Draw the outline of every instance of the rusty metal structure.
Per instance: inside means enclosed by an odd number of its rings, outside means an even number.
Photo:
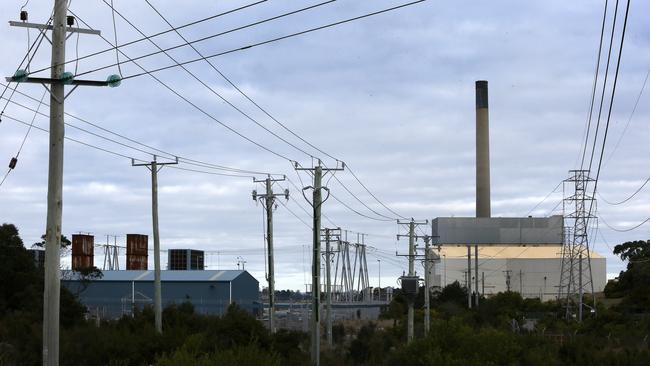
[[[126,234],[126,270],[148,270],[148,236],[140,234]]]
[[[86,234],[72,234],[72,270],[76,271],[94,266],[94,236]]]

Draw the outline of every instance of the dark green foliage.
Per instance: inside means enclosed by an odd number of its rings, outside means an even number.
[[[0,263],[4,264],[0,268],[0,364],[4,363],[10,365],[35,365],[40,363],[41,357],[42,324],[43,302],[43,272],[36,267],[33,258],[23,245],[17,228],[10,224],[2,224],[0,228]],[[85,309],[70,292],[63,288],[61,290],[60,320],[63,327],[71,326],[83,322],[83,314]]]
[[[62,235],[61,238],[61,249],[65,249],[71,246],[71,242],[66,236]],[[45,248],[45,244],[46,236],[44,233],[41,237],[41,242],[34,243],[31,247],[36,247]]]
[[[405,317],[407,306],[405,298],[397,290],[392,302],[380,317],[392,320],[395,326],[382,328],[387,322],[362,324],[358,331],[352,331],[359,323],[350,325],[334,324],[334,348],[323,347],[322,366],[374,365],[650,365],[650,311],[648,295],[650,284],[650,254],[645,241],[623,243],[614,252],[630,262],[626,271],[622,272],[618,283],[608,286],[608,295],[621,297],[621,304],[608,308],[598,304],[598,317],[590,317],[580,324],[562,320],[562,306],[553,302],[543,303],[536,299],[522,299],[520,294],[509,292],[482,299],[480,309],[466,309],[466,291],[456,282],[432,297],[431,331],[428,337],[422,337],[422,293],[415,299],[416,341],[405,345]],[[163,335],[155,332],[153,311],[149,308],[136,311],[133,316],[99,323],[83,320],[84,308],[71,293],[61,288],[61,366],[189,365],[206,366],[218,365],[295,366],[310,364],[309,337],[306,333],[282,330],[270,335],[262,323],[233,304],[222,317],[196,314],[191,303],[172,305],[163,310]],[[41,361],[41,332],[43,273],[35,267],[33,259],[25,249],[14,225],[3,224],[0,228],[0,279],[0,365],[39,365]],[[513,320],[521,325],[528,318],[537,319],[537,328],[530,332],[512,330]],[[99,270],[90,268],[81,276],[102,276]]]
[[[606,296],[612,298],[624,298],[619,307],[624,312],[646,313],[650,312],[650,242],[646,241],[632,241],[617,245],[614,247],[614,254],[618,255],[622,260],[628,261],[627,270],[620,273],[618,281],[609,282],[605,289]]]

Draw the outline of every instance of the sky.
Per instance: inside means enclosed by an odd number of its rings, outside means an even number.
[[[474,81],[489,81],[492,215],[496,217],[561,214],[562,182],[579,164],[590,103],[603,10],[603,1],[462,1],[446,2],[428,1],[356,21],[211,58],[212,66],[203,61],[129,78],[148,70],[198,58],[195,50],[185,46],[131,63],[127,60],[184,43],[174,31],[120,48],[122,55],[110,50],[65,66],[80,79],[104,80],[113,73],[125,77],[119,87],[79,87],[66,100],[66,137],[64,174],[63,234],[90,232],[100,244],[111,234],[123,245],[128,232],[151,235],[151,183],[148,169],[131,166],[131,158],[150,162],[155,148],[183,158],[250,171],[285,175],[288,180],[274,184],[275,193],[290,189],[290,200],[279,199],[274,215],[276,289],[302,289],[309,280],[311,240],[311,208],[298,188],[311,185],[309,173],[295,171],[290,160],[310,168],[319,157],[328,168],[337,163],[299,138],[345,163],[349,169],[324,177],[332,196],[323,205],[323,226],[347,229],[349,241],[356,241],[357,233],[365,233],[371,285],[377,284],[380,259],[382,286],[393,285],[406,266],[406,259],[394,254],[407,252],[407,240],[396,241],[396,217],[357,182],[351,171],[381,202],[400,215],[421,220],[447,216],[475,216]],[[632,1],[597,195],[598,230],[589,238],[597,252],[607,257],[608,278],[626,267],[610,250],[618,243],[649,238],[650,224],[623,233],[610,229],[630,229],[649,217],[650,187],[622,205],[608,205],[631,195],[648,177],[650,91],[642,89],[650,67],[650,3]],[[251,190],[264,191],[251,177],[230,177],[178,169],[182,168],[224,173],[210,168],[183,164],[163,168],[159,174],[159,211],[163,265],[169,248],[205,249],[208,269],[236,269],[238,260],[265,286],[265,271],[262,206],[251,198]],[[0,221],[15,224],[28,247],[45,232],[48,148],[47,132],[31,129],[15,167],[0,189]],[[71,1],[70,10],[106,39],[93,35],[72,35],[67,41],[66,60],[108,49],[117,37],[119,45],[143,38],[134,26],[147,36],[171,29],[145,1],[113,1],[117,14],[103,1]],[[193,44],[203,55],[211,55],[406,3],[392,0],[361,1],[337,0],[295,14]],[[45,90],[38,84],[21,84],[6,107],[0,126],[0,162],[15,156],[28,128],[16,119],[48,129],[47,107],[41,105],[39,116],[13,102],[35,109]],[[320,2],[270,0],[178,30],[185,39],[196,40]],[[241,1],[149,1],[175,27],[254,3]],[[27,29],[4,25],[0,29],[4,53],[0,67],[5,76],[12,75],[28,50]],[[40,76],[49,77],[50,44],[43,41],[29,67]],[[26,6],[31,22],[46,23],[53,1],[31,0]],[[9,0],[0,3],[5,20],[18,20],[23,1]],[[621,1],[609,82],[611,87],[624,8]],[[223,79],[222,74],[269,114],[265,114]],[[102,267],[101,249],[96,247],[95,265]],[[33,41],[39,32],[31,30],[29,40]]]

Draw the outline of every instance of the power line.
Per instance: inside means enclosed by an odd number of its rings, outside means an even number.
[[[593,110],[595,98],[600,65],[601,54],[603,42],[604,34],[607,12],[608,4],[608,0],[606,0],[604,6],[603,15],[599,45],[595,72],[594,75],[594,80],[592,88],[592,93],[590,105],[587,122],[587,127],[585,133],[585,138],[583,150],[582,157],[581,168],[584,164],[584,160],[588,143],[589,133],[590,133]]]
[[[365,207],[372,212],[378,216],[391,221],[395,221],[397,219],[395,218],[389,217],[381,214],[376,211],[370,207],[362,201],[346,186],[341,182],[339,178],[334,175],[333,176],[333,177],[349,194]]]
[[[630,0],[628,0],[627,3],[624,21],[622,31],[616,67],[614,80],[610,99],[606,125],[600,154],[597,172],[595,179],[593,192],[597,192],[597,188],[599,180],[606,143],[611,119],[611,115],[613,107],[618,78],[624,43],[629,12]],[[591,214],[593,206],[593,199],[590,202],[589,214],[587,217],[587,222]]]
[[[203,60],[217,57],[232,53],[246,50],[271,43],[306,34],[329,28],[354,21],[373,16],[410,6],[426,1],[427,0],[418,0],[415,1],[373,12],[320,26],[282,36],[255,43],[202,57],[182,62],[177,65],[170,65],[154,69],[147,72],[140,73],[129,75],[123,78],[123,80],[129,79],[141,76],[146,74],[153,73],[180,66],[198,62]],[[115,64],[90,70],[77,75],[78,76],[94,72],[115,66]],[[143,57],[147,57],[161,52],[156,52]],[[141,56],[135,59],[143,58]]]
[[[411,3],[395,7],[388,9],[383,10],[378,12],[368,14],[363,16],[350,19],[349,19],[345,21],[334,23],[332,25],[328,25],[331,26],[344,23],[350,21],[363,18],[369,16],[378,14],[392,10],[398,9],[399,8],[417,3],[422,1],[417,1],[412,3]],[[351,173],[360,184],[370,193],[372,197],[376,200],[383,206],[390,211],[394,213],[394,211],[389,208],[374,195],[358,178],[354,173],[355,172],[351,172]],[[307,154],[311,156],[311,155],[305,152],[305,151],[298,148],[294,145],[290,143],[276,135],[272,132],[267,129],[256,122],[259,125],[269,132],[273,134],[285,142]],[[277,155],[279,155],[278,154],[258,144],[242,135],[238,133],[241,137],[242,137],[252,142],[268,151]],[[139,65],[138,65],[141,69],[153,77],[160,82],[159,80],[152,75],[151,75],[151,71],[148,71],[143,68]],[[275,117],[270,116],[271,118],[275,120],[284,128],[288,130],[289,129],[274,118]],[[160,83],[169,89],[173,92],[176,92],[163,83],[162,82]],[[187,102],[191,104],[193,104],[178,94],[176,93],[176,94]],[[301,140],[305,141],[307,141],[302,138],[298,136],[298,135],[289,130],[290,132],[300,138]],[[137,28],[126,19],[123,16],[123,18],[137,30]],[[322,29],[327,27],[329,26],[324,26],[326,27],[322,27],[316,28],[318,29]],[[182,64],[177,62],[178,66],[182,66]],[[387,217],[387,216],[379,214],[380,216]],[[229,128],[232,131],[236,133],[237,133],[237,132]],[[316,149],[322,152],[324,152],[322,150],[318,149]],[[367,207],[367,205],[366,205],[362,202],[363,205]],[[105,41],[110,44],[110,42],[106,40]],[[119,52],[126,56],[123,52]],[[310,144],[309,144],[310,146],[314,147],[316,147]],[[237,109],[238,108],[234,107],[232,104],[230,105]],[[131,61],[133,61],[133,59],[128,59]],[[331,157],[331,155],[327,154],[325,155],[327,155]],[[314,30],[309,30],[311,31],[316,30],[316,29],[312,29]],[[138,30],[142,35],[143,33]],[[324,5],[326,3],[320,3]],[[307,32],[305,32],[300,33],[303,34]],[[344,186],[346,189],[347,191],[347,187]],[[208,61],[206,57],[206,61],[210,62]],[[373,210],[373,212],[375,212],[376,213],[377,212]],[[104,1],[107,5],[106,1]],[[118,14],[120,13],[116,11]],[[161,48],[157,46],[159,49]],[[193,107],[194,105],[196,109],[196,107],[194,104]],[[228,126],[224,126],[227,127],[228,129]],[[197,80],[201,81],[198,79],[197,79]],[[228,102],[225,100],[224,100],[224,101]],[[269,113],[267,112],[266,112],[267,114]]]
[[[321,149],[312,144],[290,129],[267,111],[245,93],[224,74],[190,42],[178,32],[168,20],[147,0],[145,0],[150,7],[175,31],[177,35],[211,66],[216,72],[234,88],[260,110],[284,129],[311,147],[338,162],[340,160],[327,153]],[[225,102],[271,134],[298,150],[313,158],[314,156],[297,147],[270,131],[238,108],[233,105],[191,73],[184,67],[182,68]],[[378,202],[388,210],[398,216],[402,216],[395,212],[378,199],[359,179],[352,170],[350,172],[353,176],[366,191]],[[170,56],[162,49],[158,45],[154,43],[156,47],[170,57],[174,62],[178,64],[178,62]],[[139,33],[144,34],[118,12],[121,17],[136,29]],[[331,1],[318,4],[318,6],[326,4]],[[380,216],[384,216],[369,208],[372,211],[376,213]],[[103,2],[110,6],[105,0]],[[367,207],[362,201],[361,203]],[[339,181],[343,186],[348,189]]]
[[[600,98],[599,109],[596,127],[594,135],[589,165],[589,170],[591,171],[594,155],[596,150],[598,134],[600,125],[605,95],[609,72],[612,50],[614,42],[615,29],[618,12],[618,8],[619,0],[616,0],[609,44],[608,49],[608,53],[606,67],[603,82],[602,90]],[[581,165],[582,170],[583,165]],[[584,164],[584,157],[583,162]]]
[[[354,178],[377,202],[390,212],[395,215],[399,217],[399,218],[406,219],[405,217],[394,211],[386,205],[380,200],[368,189],[366,185],[362,183],[362,182],[351,169],[348,164],[347,169]]]
[[[165,48],[164,51],[170,51],[176,49],[184,47],[188,45],[201,42],[252,27],[272,21],[309,10],[313,9],[317,7],[331,3],[337,0],[329,0],[324,2],[306,7],[254,22],[241,26],[207,36],[186,43],[182,43],[171,47]],[[150,57],[162,53],[163,51],[156,51],[141,55],[132,60],[137,60]],[[115,64],[110,64],[110,65],[93,69],[77,75],[78,76],[98,71],[115,66]],[[167,33],[180,29],[181,27],[177,27],[164,32]],[[146,37],[141,40],[149,39],[153,37]],[[202,57],[193,62],[199,61],[204,58]],[[208,58],[215,57],[217,56],[208,56]],[[121,45],[116,48],[123,48]]]
[[[603,219],[602,215],[599,219],[609,228],[612,230],[619,232],[627,232],[632,231],[640,227],[649,221],[650,221],[650,217],[649,217],[635,226],[629,228],[623,229],[616,228],[607,223],[607,221]]]
[[[391,222],[395,220],[393,219],[385,219],[373,217],[364,214],[354,209],[339,199],[334,195],[331,192],[330,195],[331,197],[342,205],[349,210],[358,215],[372,220],[378,221]]]
[[[249,142],[270,153],[287,161],[294,161],[286,156],[275,151],[253,140],[220,120],[193,102],[165,83],[138,63],[134,61],[123,52],[119,50],[120,53],[145,72],[142,74],[147,74],[160,84],[179,98],[194,108],[213,121]],[[86,27],[92,29],[87,23],[75,15]],[[112,44],[106,38],[100,35],[103,40],[109,44]]]
[[[121,48],[144,41],[150,38],[154,38],[168,33],[204,22],[210,20],[246,9],[265,2],[268,0],[262,0],[249,4],[211,16],[187,23],[174,29],[172,29],[156,33],[149,36],[124,43],[120,45],[111,45],[111,47],[100,51],[94,52],[90,54],[70,60],[60,64],[56,64],[52,66],[45,67],[31,72],[28,74],[34,74],[51,69],[52,67],[64,65],[82,60],[112,51],[116,48]],[[108,67],[116,66],[115,64]],[[182,46],[178,46],[177,48]]]
[[[263,175],[279,175],[274,173],[262,172],[229,167],[221,165],[205,162],[177,155],[154,147],[143,143],[107,129],[89,121],[66,112],[65,114],[79,121],[90,125],[103,131],[154,151],[155,153],[117,141],[108,137],[90,131],[67,122],[64,124],[70,127],[130,149],[149,155],[154,155],[160,153],[167,155],[167,158],[175,159],[177,157],[185,164],[218,170],[223,170],[238,173],[243,173]],[[10,101],[11,103],[48,118],[47,114],[40,112],[35,109],[18,102]],[[18,93],[37,102],[39,100],[21,92]],[[49,104],[43,102],[42,105],[49,106]]]
[[[283,142],[308,156],[314,158],[311,154],[293,144],[269,129],[251,116],[235,105],[215,90],[195,74],[187,68],[179,63],[176,59],[167,52],[166,52],[156,43],[152,39],[148,40],[157,48],[163,52],[166,56],[207,89],[213,94],[219,98],[228,105],[255,124]],[[117,13],[121,18],[142,35],[145,35],[140,29],[113,7],[112,3],[110,4],[105,0],[104,3],[111,7],[112,12]]]
[[[626,198],[624,200],[616,202],[612,202],[607,200],[598,192],[598,194],[602,200],[608,204],[613,205],[619,205],[624,203],[630,200],[643,189],[650,180],[649,176],[640,187],[634,192]]]
[[[525,216],[527,216],[531,214],[534,210],[542,204],[554,193],[556,193],[557,189],[561,186],[563,182],[561,180],[545,197],[530,210],[527,212]]]
[[[311,143],[292,130],[288,128],[285,124],[281,122],[266,109],[264,108],[240,88],[227,76],[208,59],[205,59],[206,63],[216,72],[229,84],[238,92],[251,103],[268,117],[288,132],[315,150],[334,160],[339,161],[339,160]],[[205,56],[177,30],[175,29],[175,33],[201,57]],[[170,21],[157,9],[153,6],[149,0],[144,0],[170,27],[174,28]],[[327,0],[326,2],[318,4],[316,6],[324,5],[332,2]]]
[[[606,165],[610,161],[614,154],[617,150],[619,146],[621,141],[625,135],[633,117],[636,111],[641,97],[645,88],[647,82],[650,75],[650,68],[649,68],[644,79],[642,86],[637,97],[633,108],[628,119],[624,128],[615,145],[605,163]]]
[[[120,153],[101,147],[73,138],[66,136],[66,139],[79,144],[104,152],[120,157],[127,159],[146,163],[147,161]],[[167,166],[169,168],[187,171],[207,174],[212,175],[248,178],[255,178],[250,175],[239,175],[233,174],[212,172],[203,170],[194,169],[172,166]],[[16,118],[9,115],[5,115],[5,117],[16,122],[29,126],[31,124]],[[31,128],[39,130],[43,132],[49,133],[49,130],[35,125]]]
[[[311,230],[312,228],[310,225],[301,218],[283,202],[280,200],[279,202],[295,217],[307,227]]]
[[[8,176],[15,168],[17,162],[21,152],[32,128],[38,112],[47,93],[47,90],[45,90],[41,98],[27,130],[24,136],[16,154],[11,160],[9,167],[7,171],[0,182],[0,187],[4,183]]]
[[[18,66],[17,70],[21,68],[26,59],[28,67],[40,46],[45,36],[46,27],[40,30],[39,34],[32,45],[27,51],[27,53],[22,60]],[[0,114],[0,124],[2,121],[2,117],[7,107],[9,102],[12,98],[18,87],[19,83],[13,88],[11,93]],[[1,94],[0,93],[0,98],[3,98],[6,92],[9,87],[9,84],[6,84]],[[52,16],[51,15],[46,24],[46,26],[49,25],[52,20]],[[30,57],[30,53],[33,47],[36,47],[33,52]]]
[[[145,162],[146,161],[116,152],[100,147],[78,140],[67,136],[64,138],[73,142],[105,152],[113,155],[131,160],[132,159],[136,161]],[[5,114],[4,118],[5,117],[16,122],[29,126],[29,123],[13,117],[9,115]],[[42,128],[37,126],[33,126],[32,128],[44,132],[49,133],[49,129]]]

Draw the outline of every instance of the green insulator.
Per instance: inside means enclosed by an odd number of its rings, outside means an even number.
[[[22,82],[28,79],[28,75],[25,69],[18,69],[13,76],[13,80],[17,82]]]
[[[119,75],[113,74],[107,78],[107,82],[109,87],[118,87],[121,83],[122,79]]]
[[[70,72],[67,72],[67,71],[62,74],[60,80],[64,83],[62,84],[71,85],[74,79],[74,75]]]

